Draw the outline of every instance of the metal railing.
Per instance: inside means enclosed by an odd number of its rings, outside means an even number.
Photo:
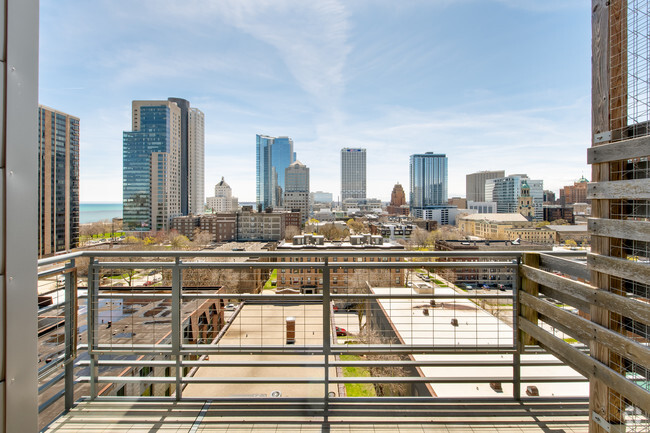
[[[55,326],[43,327],[39,352],[55,353],[39,371],[41,401],[40,411],[59,413],[71,409],[77,396],[87,395],[91,399],[192,399],[313,401],[324,406],[355,394],[354,401],[432,401],[448,394],[450,387],[481,390],[465,398],[520,399],[522,389],[546,398],[545,385],[586,381],[579,374],[536,374],[537,367],[561,368],[562,362],[545,354],[538,345],[527,345],[520,329],[530,332],[530,295],[519,288],[530,276],[528,267],[521,265],[523,252],[312,251],[295,252],[220,252],[120,251],[81,253],[41,260],[39,278],[48,280],[62,274],[65,284],[49,292],[56,294],[52,304],[39,309],[39,317],[62,317]],[[570,346],[572,350],[588,356],[588,347],[565,337],[566,326],[551,321],[538,325]],[[549,253],[543,261],[565,271],[569,266],[585,277],[584,266]],[[76,283],[79,260],[87,260],[87,287]],[[370,394],[354,393],[352,385],[366,386]],[[563,301],[560,285],[547,291]],[[293,317],[294,325],[287,324],[287,316]]]

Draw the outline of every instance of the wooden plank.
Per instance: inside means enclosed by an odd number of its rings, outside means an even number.
[[[587,268],[587,264],[585,263],[575,261],[556,256],[552,256],[547,254],[540,254],[540,267],[547,267],[573,277],[589,281],[591,274],[590,270]]]
[[[642,137],[634,138],[613,143],[608,143],[588,148],[587,153],[587,159],[589,164],[593,164],[618,161],[649,156],[650,140],[650,136],[644,136]]]
[[[590,268],[596,271],[645,284],[650,283],[650,266],[646,263],[642,263],[620,258],[610,257],[600,255],[588,254],[588,263]]]
[[[632,239],[650,242],[650,222],[629,220],[619,220],[600,218],[588,218],[588,231],[594,234],[607,237],[623,239]]]
[[[526,293],[521,293],[520,296],[522,303],[534,309],[539,313],[563,324],[564,327],[570,331],[569,334],[584,343],[588,344],[592,341],[596,341],[604,345],[609,349],[631,360],[636,363],[644,366],[650,369],[650,347],[644,346],[626,337],[603,326],[594,323],[579,316],[557,307],[549,302],[535,297]]]
[[[634,199],[638,200],[645,199],[650,199],[650,181],[647,179],[636,179],[634,180],[623,180],[606,182],[590,183],[587,188],[587,199]]]
[[[608,46],[609,32],[607,0],[592,0],[592,143],[596,145],[593,140],[596,135],[609,131],[609,59]]]
[[[599,380],[609,387],[619,392],[637,406],[645,411],[650,411],[650,393],[609,368],[605,365],[573,347],[567,343],[525,319],[520,317],[519,326],[522,330],[536,339],[542,347],[586,377]]]
[[[539,292],[538,284],[534,281],[527,278],[522,278],[520,293],[527,293],[536,297],[538,296]],[[539,267],[539,254],[535,253],[524,253],[522,259],[522,263],[531,269],[535,269]],[[519,311],[521,316],[533,323],[537,323],[538,317],[537,312],[529,307],[520,305]],[[522,346],[531,345],[535,345],[538,343],[528,335],[524,333],[520,333],[520,341]]]
[[[583,299],[573,296],[561,290],[541,285],[539,288],[539,292],[550,298],[557,300],[565,304],[570,305],[586,313],[590,313],[590,304]]]
[[[523,264],[520,268],[520,274],[526,278],[536,282],[541,285],[550,287],[559,290],[590,304],[594,307],[602,308],[625,316],[646,324],[650,326],[650,309],[648,305],[610,292],[602,289],[598,289],[590,285],[552,274]]]

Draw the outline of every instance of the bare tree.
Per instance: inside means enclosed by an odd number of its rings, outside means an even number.
[[[295,226],[288,226],[285,231],[285,239],[286,241],[290,241],[294,238],[293,237],[301,234],[301,229]]]
[[[419,248],[427,248],[428,242],[429,232],[419,227],[417,227],[412,231],[410,239],[412,244]]]
[[[192,243],[194,247],[199,248],[209,245],[212,240],[212,235],[207,231],[201,230],[197,228],[194,233],[193,239]]]

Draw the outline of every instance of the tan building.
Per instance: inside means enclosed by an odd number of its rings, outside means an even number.
[[[391,200],[389,205],[387,208],[387,212],[391,215],[409,215],[410,209],[407,203],[404,190],[401,184],[397,183],[394,187],[391,193]]]
[[[517,239],[535,244],[544,244],[553,245],[556,241],[556,236],[555,231],[544,228],[512,228],[506,230],[506,239],[514,240]]]
[[[329,262],[332,267],[330,275],[330,286],[333,293],[358,293],[367,289],[366,282],[374,286],[388,287],[405,285],[405,269],[358,269],[336,268],[336,262],[348,263],[353,261],[366,262],[393,262],[403,260],[398,257],[332,257]],[[321,236],[304,235],[295,237],[292,243],[284,242],[277,247],[277,251],[324,251],[322,250],[341,252],[349,251],[351,253],[373,251],[385,251],[405,248],[402,245],[384,242],[382,236],[365,235],[351,236],[350,242],[338,243],[324,243]],[[299,269],[278,269],[277,276],[277,287],[298,290],[302,293],[318,293],[322,291],[323,283],[323,276],[319,269],[307,268]],[[280,258],[280,262],[319,262],[321,258],[300,256],[302,257],[286,257]]]
[[[453,206],[457,206],[460,209],[468,209],[468,203],[467,199],[459,197],[453,197],[449,199],[448,200],[448,204]]]
[[[467,236],[477,236],[485,239],[504,240],[513,240],[507,230],[512,229],[533,228],[533,223],[527,220],[524,216],[519,213],[493,213],[489,214],[476,214],[466,215],[458,218],[458,225],[460,232]]]
[[[572,185],[566,186],[560,189],[560,203],[563,205],[567,204],[580,203],[591,202],[587,200],[587,186],[589,181],[586,178],[582,177]]]
[[[77,247],[79,238],[79,118],[58,111],[44,106],[39,106],[39,124],[38,147],[39,151],[38,168],[38,257],[44,257]]]

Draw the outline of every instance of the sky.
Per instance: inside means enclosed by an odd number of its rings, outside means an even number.
[[[298,159],[310,168],[311,190],[340,194],[340,149],[348,146],[367,148],[367,196],[388,201],[395,182],[403,185],[408,195],[410,154],[428,152],[445,153],[448,158],[449,197],[465,195],[465,174],[483,170],[506,170],[506,174],[527,173],[531,179],[543,179],[545,189],[557,190],[583,176],[591,177],[585,154],[590,142],[590,2],[583,0],[363,0],[347,1],[339,0],[41,0],[39,103],[80,118],[80,202],[120,202],[122,198],[122,133],[131,129],[131,100],[183,97],[205,113],[205,196],[213,195],[214,186],[223,176],[240,201],[255,201],[255,135],[291,136]]]

